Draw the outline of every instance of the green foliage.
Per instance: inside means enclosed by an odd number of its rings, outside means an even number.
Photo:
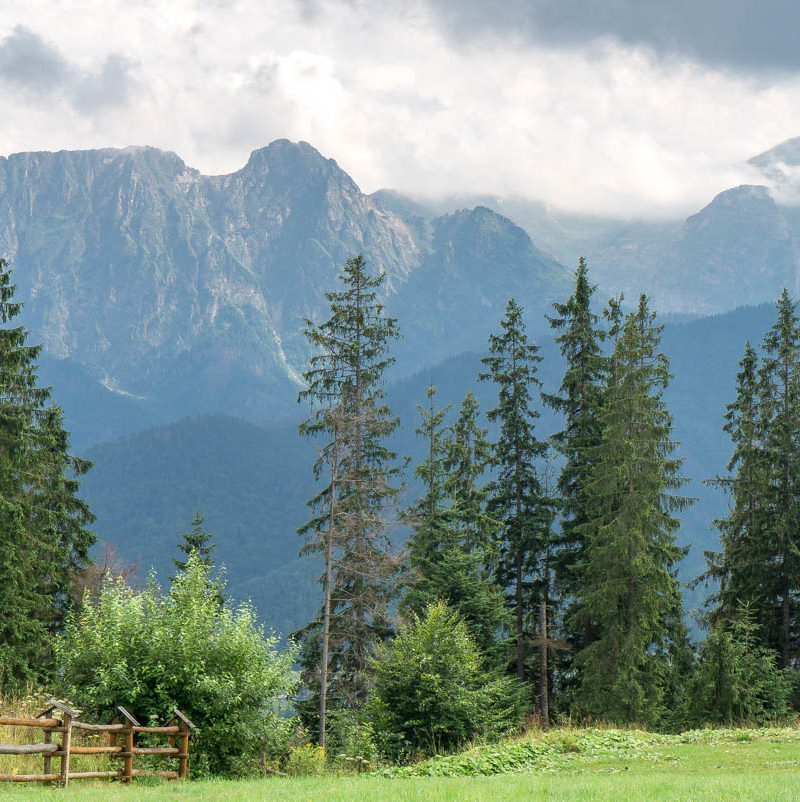
[[[484,430],[478,425],[479,405],[471,391],[466,394],[454,426],[444,426],[445,410],[434,409],[435,388],[428,387],[429,409],[417,407],[421,417],[420,427],[416,430],[428,443],[426,459],[417,466],[414,475],[425,483],[425,492],[402,516],[413,528],[409,546],[410,581],[400,609],[421,614],[429,604],[443,599],[461,616],[478,645],[486,653],[496,650],[498,636],[507,621],[502,590],[494,581],[492,569],[496,561],[494,536],[500,524],[486,512],[488,492],[478,484],[492,453]]]
[[[643,732],[608,729],[587,729],[576,731],[555,731],[536,739],[512,741],[480,747],[461,754],[434,757],[416,765],[385,769],[380,772],[383,776],[401,777],[418,776],[467,776],[476,775],[489,776],[537,771],[550,771],[574,767],[581,758],[590,760],[619,757],[634,758],[643,755],[654,743],[658,743],[659,737]]]
[[[502,543],[497,571],[498,582],[508,590],[508,606],[513,610],[516,672],[520,681],[525,678],[526,619],[536,607],[539,599],[545,595],[549,568],[546,558],[549,550],[550,526],[554,517],[552,500],[544,495],[536,465],[547,453],[547,441],[536,439],[535,422],[539,415],[530,394],[542,385],[537,376],[537,367],[541,359],[538,346],[528,342],[521,307],[511,297],[500,325],[500,333],[489,336],[489,355],[480,360],[487,371],[478,375],[481,380],[492,380],[498,391],[497,406],[488,412],[489,420],[500,424],[499,436],[493,450],[492,463],[497,475],[492,484],[488,512],[501,523],[500,537]]]
[[[14,300],[15,289],[6,262],[0,258],[0,330],[0,691],[24,687],[25,683],[45,676],[52,668],[51,642],[53,633],[59,631],[70,605],[71,573],[89,563],[88,551],[95,539],[87,527],[95,520],[87,505],[77,497],[79,483],[77,478],[88,471],[92,463],[68,455],[68,436],[63,427],[63,412],[50,401],[50,388],[37,387],[37,360],[42,346],[26,345],[28,333],[23,326],[8,326],[19,313],[22,305]]]
[[[463,622],[443,601],[429,606],[422,617],[412,615],[411,621],[401,626],[395,639],[379,648],[372,662],[374,689],[368,709],[374,718],[376,733],[387,752],[394,756],[419,752],[430,754],[442,750],[450,750],[474,738],[493,737],[518,725],[522,714],[521,694],[516,682],[506,677],[498,677],[486,669],[482,657]]]
[[[385,442],[399,424],[384,401],[384,373],[394,360],[388,354],[388,343],[399,336],[395,320],[387,316],[376,295],[386,275],[370,276],[360,253],[347,261],[339,277],[340,289],[325,294],[330,306],[331,317],[318,325],[307,319],[305,335],[314,351],[304,378],[307,387],[298,396],[311,404],[312,415],[299,426],[301,435],[325,437],[314,467],[314,475],[324,486],[307,502],[314,515],[298,532],[309,539],[303,552],[323,555],[326,570],[321,579],[325,601],[317,619],[300,633],[307,642],[303,662],[305,683],[318,693],[329,686],[337,705],[356,709],[366,700],[368,657],[375,642],[387,636],[390,630],[388,606],[396,594],[397,562],[391,552],[387,531],[386,508],[395,502],[399,490],[393,483],[401,472]],[[324,702],[321,706],[320,742],[324,744]],[[308,632],[320,639],[319,648],[304,635]]]
[[[686,552],[674,542],[679,522],[674,514],[692,501],[674,493],[686,482],[678,474],[682,461],[669,456],[675,447],[671,439],[672,420],[662,398],[670,376],[667,358],[658,349],[662,327],[656,325],[645,296],[641,296],[636,312],[627,315],[621,327],[611,325],[615,342],[600,420],[604,435],[595,455],[589,485],[591,514],[586,525],[589,536],[580,598],[583,609],[591,611],[596,638],[575,657],[581,675],[580,706],[591,715],[622,722],[653,722],[658,715],[674,643],[683,639],[681,596],[674,568]],[[612,317],[618,319],[618,306],[612,307]]]
[[[140,721],[163,723],[177,707],[199,727],[193,770],[227,775],[242,774],[253,770],[262,755],[279,753],[289,721],[282,717],[280,699],[294,690],[295,678],[291,665],[297,651],[292,647],[278,653],[276,637],[266,637],[249,605],[218,605],[223,583],[209,578],[209,569],[192,555],[185,572],[180,573],[164,596],[152,579],[144,590],[133,590],[121,580],[107,582],[96,600],[88,600],[68,621],[65,635],[57,645],[64,693],[92,716],[102,719],[121,703]]]
[[[763,724],[788,717],[790,686],[789,679],[778,667],[778,653],[760,644],[758,637],[758,629],[748,605],[740,605],[737,615],[728,621],[721,621],[711,632],[701,649],[693,686],[691,714],[697,723],[734,725],[738,723]]]
[[[327,746],[328,753],[335,762],[337,767],[344,771],[359,772],[364,770],[368,765],[377,761],[380,757],[377,745],[373,722],[349,710],[335,709],[329,713],[329,730]]]
[[[560,533],[555,560],[556,582],[560,592],[568,601],[564,623],[565,633],[574,653],[591,641],[591,617],[588,611],[580,609],[580,587],[582,580],[582,567],[586,558],[586,546],[592,531],[589,497],[591,472],[602,437],[600,415],[608,360],[601,347],[607,333],[598,326],[599,317],[590,308],[596,287],[589,282],[586,262],[581,256],[577,268],[573,293],[565,303],[553,303],[556,316],[546,318],[553,329],[560,332],[555,340],[566,363],[558,394],[543,394],[543,400],[550,407],[564,416],[564,428],[552,436],[552,440],[563,461],[558,483],[561,509]]]
[[[290,776],[318,776],[326,773],[327,765],[326,751],[323,747],[307,742],[303,744],[290,746],[285,763],[285,772]]]
[[[216,546],[211,542],[212,534],[204,529],[204,517],[199,510],[195,510],[190,532],[184,532],[180,533],[181,541],[178,545],[178,549],[188,558],[194,553],[202,564],[210,568],[214,567],[211,554]],[[187,561],[173,558],[173,562],[178,571],[187,571]]]

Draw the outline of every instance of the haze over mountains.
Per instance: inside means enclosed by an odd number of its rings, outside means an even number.
[[[774,300],[782,286],[797,291],[800,217],[791,203],[800,161],[800,140],[792,140],[753,160],[769,185],[727,188],[686,221],[651,223],[593,219],[555,212],[543,204],[481,197],[422,202],[387,191],[365,196],[347,174],[308,144],[279,140],[253,154],[243,169],[226,176],[203,176],[172,154],[151,148],[19,154],[0,160],[0,254],[12,264],[33,341],[44,342],[41,373],[65,408],[75,447],[98,463],[83,487],[98,516],[97,532],[145,570],[152,564],[167,576],[176,536],[198,506],[205,512],[236,596],[253,596],[266,620],[284,630],[300,624],[312,599],[313,566],[297,563],[296,526],[304,520],[313,447],[296,437],[297,393],[308,352],[302,332],[304,318],[322,319],[328,310],[324,297],[344,261],[357,252],[386,273],[384,299],[389,313],[398,317],[404,338],[398,343],[389,399],[405,423],[395,445],[403,454],[415,454],[413,405],[430,379],[440,386],[442,401],[457,403],[468,387],[478,390],[485,409],[492,403],[491,386],[474,384],[479,355],[512,294],[526,308],[529,330],[543,343],[546,390],[555,391],[562,369],[542,316],[553,300],[566,298],[578,253],[586,255],[601,298],[623,290],[629,299],[646,290],[657,311],[689,316],[717,315],[681,325],[669,324],[663,343],[677,377],[669,394],[687,470],[704,502],[687,515],[680,539],[695,544],[685,575],[695,574],[714,538],[708,526],[725,502],[702,487],[699,481],[723,470],[729,448],[719,426],[746,337],[758,342],[772,319],[770,308],[730,310]]]

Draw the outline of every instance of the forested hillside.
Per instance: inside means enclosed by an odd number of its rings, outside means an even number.
[[[114,541],[123,557],[137,564],[142,578],[152,565],[162,577],[169,575],[179,533],[187,528],[196,507],[205,514],[207,528],[215,534],[217,560],[226,565],[233,595],[253,599],[266,623],[285,634],[301,624],[317,604],[316,565],[297,557],[302,542],[295,531],[307,518],[305,503],[315,487],[311,470],[316,444],[298,437],[296,423],[264,428],[222,415],[186,419],[91,448],[86,454],[96,465],[84,481],[85,494],[99,518],[95,527],[99,539]],[[724,512],[727,503],[722,490],[706,487],[702,481],[724,472],[732,446],[721,428],[725,405],[732,400],[735,371],[747,339],[758,344],[772,321],[773,307],[766,304],[688,323],[667,324],[662,344],[675,377],[667,393],[686,474],[693,481],[687,493],[701,500],[684,513],[678,539],[691,549],[679,572],[686,582],[704,571],[703,551],[716,546],[717,538],[711,520]],[[474,391],[484,412],[495,403],[491,386],[477,381],[481,355],[474,352],[456,356],[389,386],[389,402],[401,420],[401,428],[391,441],[398,453],[420,459],[426,446],[414,433],[419,417],[414,405],[424,403],[427,384],[436,384],[440,402],[457,405],[468,389]],[[546,392],[556,388],[564,364],[549,338],[542,338],[541,374]],[[707,591],[703,587],[687,592],[687,606],[696,607]],[[551,413],[543,409],[542,431],[554,432],[557,421]],[[403,504],[419,493],[418,483],[411,478]]]

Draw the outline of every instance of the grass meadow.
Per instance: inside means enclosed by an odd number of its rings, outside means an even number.
[[[240,801],[251,800],[314,802],[405,802],[409,800],[438,800],[450,802],[480,802],[484,800],[655,800],[770,800],[800,800],[800,729],[796,728],[696,730],[678,735],[663,735],[634,730],[560,728],[547,733],[535,731],[500,744],[478,746],[455,755],[438,757],[409,767],[386,768],[369,775],[350,776],[331,774],[308,777],[272,777],[248,780],[199,780],[186,783],[158,782],[146,777],[129,786],[108,782],[75,780],[67,790],[18,784],[0,784],[0,800],[158,800],[183,799]],[[0,771],[12,770],[5,756],[1,756]],[[16,771],[36,767],[18,766]]]

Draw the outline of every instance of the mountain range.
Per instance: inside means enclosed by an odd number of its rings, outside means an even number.
[[[578,217],[529,201],[484,197],[419,200],[385,190],[367,196],[344,171],[307,144],[279,140],[253,153],[243,169],[226,176],[203,176],[175,155],[150,148],[19,154],[0,159],[0,255],[11,263],[32,340],[45,344],[39,372],[65,410],[74,448],[97,464],[82,486],[98,518],[97,533],[145,572],[152,566],[167,578],[178,535],[199,507],[205,514],[235,597],[252,597],[266,622],[285,632],[300,625],[314,604],[314,563],[297,560],[296,528],[305,518],[304,500],[311,494],[314,444],[298,440],[296,397],[309,353],[303,333],[305,319],[324,319],[339,267],[357,251],[386,276],[381,292],[388,313],[398,318],[403,337],[393,350],[398,361],[390,375],[390,401],[404,423],[394,445],[400,454],[416,455],[414,403],[422,400],[427,382],[438,384],[443,402],[457,403],[467,388],[477,392],[485,410],[493,404],[490,386],[474,382],[480,355],[511,294],[525,307],[529,332],[543,347],[542,377],[549,392],[556,389],[562,367],[543,314],[571,290],[571,265],[584,253],[601,298],[622,291],[631,301],[644,289],[658,311],[670,313],[663,343],[676,375],[669,396],[687,472],[701,501],[686,515],[680,539],[694,546],[683,572],[687,579],[702,568],[702,550],[715,545],[711,522],[725,504],[700,481],[723,471],[729,448],[719,427],[746,336],[758,343],[771,320],[771,306],[740,307],[774,300],[782,286],[797,290],[799,216],[791,202],[800,160],[800,138],[751,160],[766,184],[725,189],[688,220],[657,223]],[[558,422],[544,415],[541,430],[553,431]]]

